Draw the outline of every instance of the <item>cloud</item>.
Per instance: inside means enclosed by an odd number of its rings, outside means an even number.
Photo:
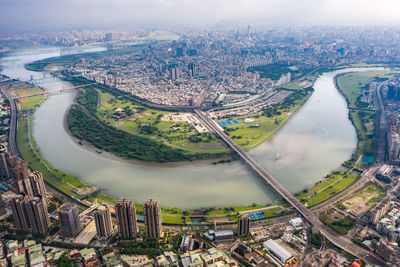
[[[247,20],[257,20],[266,23],[300,25],[333,25],[354,24],[358,25],[383,24],[400,25],[400,17],[398,13],[400,6],[400,1],[396,0],[0,0],[0,25],[11,27],[16,25],[23,26],[88,24],[97,25],[122,23],[129,24],[155,24],[166,25],[173,24],[194,25],[204,23],[213,23],[221,21],[230,21],[238,19]]]

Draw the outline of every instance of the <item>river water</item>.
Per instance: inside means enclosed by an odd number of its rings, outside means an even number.
[[[49,96],[34,113],[33,134],[43,155],[55,168],[71,174],[85,182],[100,187],[113,197],[130,197],[140,203],[151,197],[155,197],[166,207],[196,208],[211,206],[249,205],[253,203],[266,204],[278,199],[277,195],[241,161],[215,165],[205,162],[194,162],[174,164],[157,164],[135,161],[124,161],[105,153],[99,154],[92,149],[79,145],[76,139],[70,136],[64,126],[63,121],[67,110],[74,101],[75,92]],[[348,118],[348,110],[344,99],[335,88],[333,79],[336,74],[352,71],[359,71],[363,69],[347,69],[325,73],[317,79],[314,86],[315,91],[305,104],[274,137],[249,153],[253,156],[291,192],[298,192],[320,180],[332,171],[340,167],[341,163],[348,159],[356,148],[357,139],[355,130]],[[32,75],[42,75],[24,69],[23,64],[40,59],[59,55],[60,51],[56,48],[48,48],[20,51],[9,55],[1,61],[2,74],[25,81]],[[67,82],[59,81],[40,85],[45,89],[51,91],[70,86]],[[92,48],[88,47],[84,50],[100,50],[103,48]]]

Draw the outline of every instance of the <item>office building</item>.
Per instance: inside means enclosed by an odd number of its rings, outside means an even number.
[[[104,204],[100,205],[94,213],[95,224],[96,226],[96,230],[98,237],[103,238],[108,238],[112,232],[113,229],[112,224],[111,214],[108,206]]]
[[[238,232],[239,236],[246,236],[249,234],[250,222],[250,218],[248,214],[243,214],[245,215],[239,215],[238,222]]]
[[[45,184],[43,179],[43,175],[39,172],[35,171],[29,176],[30,182],[32,188],[33,194],[35,197],[39,197],[46,198],[46,191]]]
[[[63,203],[65,204],[61,205],[58,211],[61,235],[64,237],[69,237],[73,238],[77,236],[77,235],[80,231],[81,225],[80,226],[79,212],[78,208],[76,204],[68,203]]]
[[[162,235],[161,212],[160,204],[157,200],[153,199],[148,199],[144,204],[144,208],[145,228],[145,232],[146,236],[151,237],[161,237]]]
[[[25,209],[24,200],[25,197],[22,195],[17,195],[17,196],[11,199],[10,204],[13,216],[15,228],[18,230],[23,230],[21,231],[29,232],[29,223],[28,218],[27,218]]]
[[[47,208],[47,204],[46,199],[39,197],[35,197],[31,199],[25,197],[24,203],[25,207],[26,214],[31,228],[31,233],[46,234],[50,226],[50,222]]]
[[[118,225],[118,229],[122,238],[127,239],[136,238],[138,232],[136,214],[135,206],[134,202],[127,198],[124,198],[119,200],[116,204],[115,208],[117,219]]]
[[[0,144],[0,178],[2,179],[6,179],[10,178],[9,170],[7,161],[8,157],[7,149],[5,145],[4,144]]]

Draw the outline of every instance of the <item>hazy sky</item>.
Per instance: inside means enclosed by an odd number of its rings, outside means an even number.
[[[214,23],[222,21],[247,20],[257,20],[266,24],[317,25],[347,25],[351,24],[362,25],[400,25],[400,0],[0,0],[0,28],[26,28],[50,26],[86,25],[123,24],[134,25],[139,23],[156,25],[179,24],[193,25],[207,23]]]

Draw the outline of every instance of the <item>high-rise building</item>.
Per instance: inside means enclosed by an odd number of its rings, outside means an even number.
[[[29,167],[28,166],[25,161],[21,159],[16,157],[13,157],[9,159],[10,168],[9,172],[12,179],[13,179],[14,183],[18,189],[20,194],[26,195],[30,197],[34,196],[29,177],[30,173]]]
[[[44,234],[48,231],[50,224],[50,222],[47,208],[47,204],[46,199],[39,197],[35,197],[31,199],[25,197],[24,203],[25,205],[25,212],[26,210],[28,220],[31,227],[31,230],[33,233]]]
[[[118,229],[122,238],[127,239],[136,238],[138,232],[136,214],[135,205],[133,201],[132,201],[128,198],[124,198],[119,200],[116,204],[115,208],[117,219],[118,225]]]
[[[389,210],[390,206],[390,199],[384,199],[378,206],[371,211],[370,216],[370,221],[372,224],[376,224]]]
[[[107,33],[106,33],[105,37],[105,41],[108,42],[113,40],[113,36],[111,32]]]
[[[183,57],[184,55],[184,49],[181,47],[177,47],[176,50],[176,56],[179,57]]]
[[[171,68],[170,71],[170,79],[172,80],[176,80],[176,69],[175,68]]]
[[[108,238],[112,232],[113,229],[112,224],[111,214],[108,206],[104,204],[100,205],[94,213],[94,217],[95,221],[97,235],[102,238]]]
[[[39,197],[37,196],[44,198],[45,200],[46,196],[46,191],[45,184],[43,179],[43,175],[39,172],[35,171],[29,176],[32,189],[33,193],[34,196]]]
[[[61,235],[64,237],[72,237],[72,238],[76,237],[78,233],[79,233],[81,228],[79,216],[79,210],[76,204],[68,203],[63,203],[65,204],[61,205],[58,211],[60,227]]]
[[[9,170],[7,161],[8,155],[6,146],[4,144],[0,144],[0,178],[2,179],[6,179],[10,178]]]
[[[160,204],[157,200],[153,199],[148,199],[144,204],[145,231],[147,237],[162,237],[161,211]]]
[[[248,25],[247,30],[247,36],[250,40],[251,36],[251,27],[252,26]]]
[[[250,224],[250,219],[248,214],[243,214],[245,215],[239,215],[238,222],[238,232],[239,236],[246,236],[249,234]]]
[[[24,200],[25,197],[22,195],[17,195],[17,196],[11,199],[10,204],[13,216],[15,228],[19,230],[21,230],[27,232],[29,231],[29,223],[28,218],[27,218],[25,209]]]
[[[190,76],[195,76],[196,74],[196,64],[192,62],[191,61],[188,65],[188,69],[189,69]]]

